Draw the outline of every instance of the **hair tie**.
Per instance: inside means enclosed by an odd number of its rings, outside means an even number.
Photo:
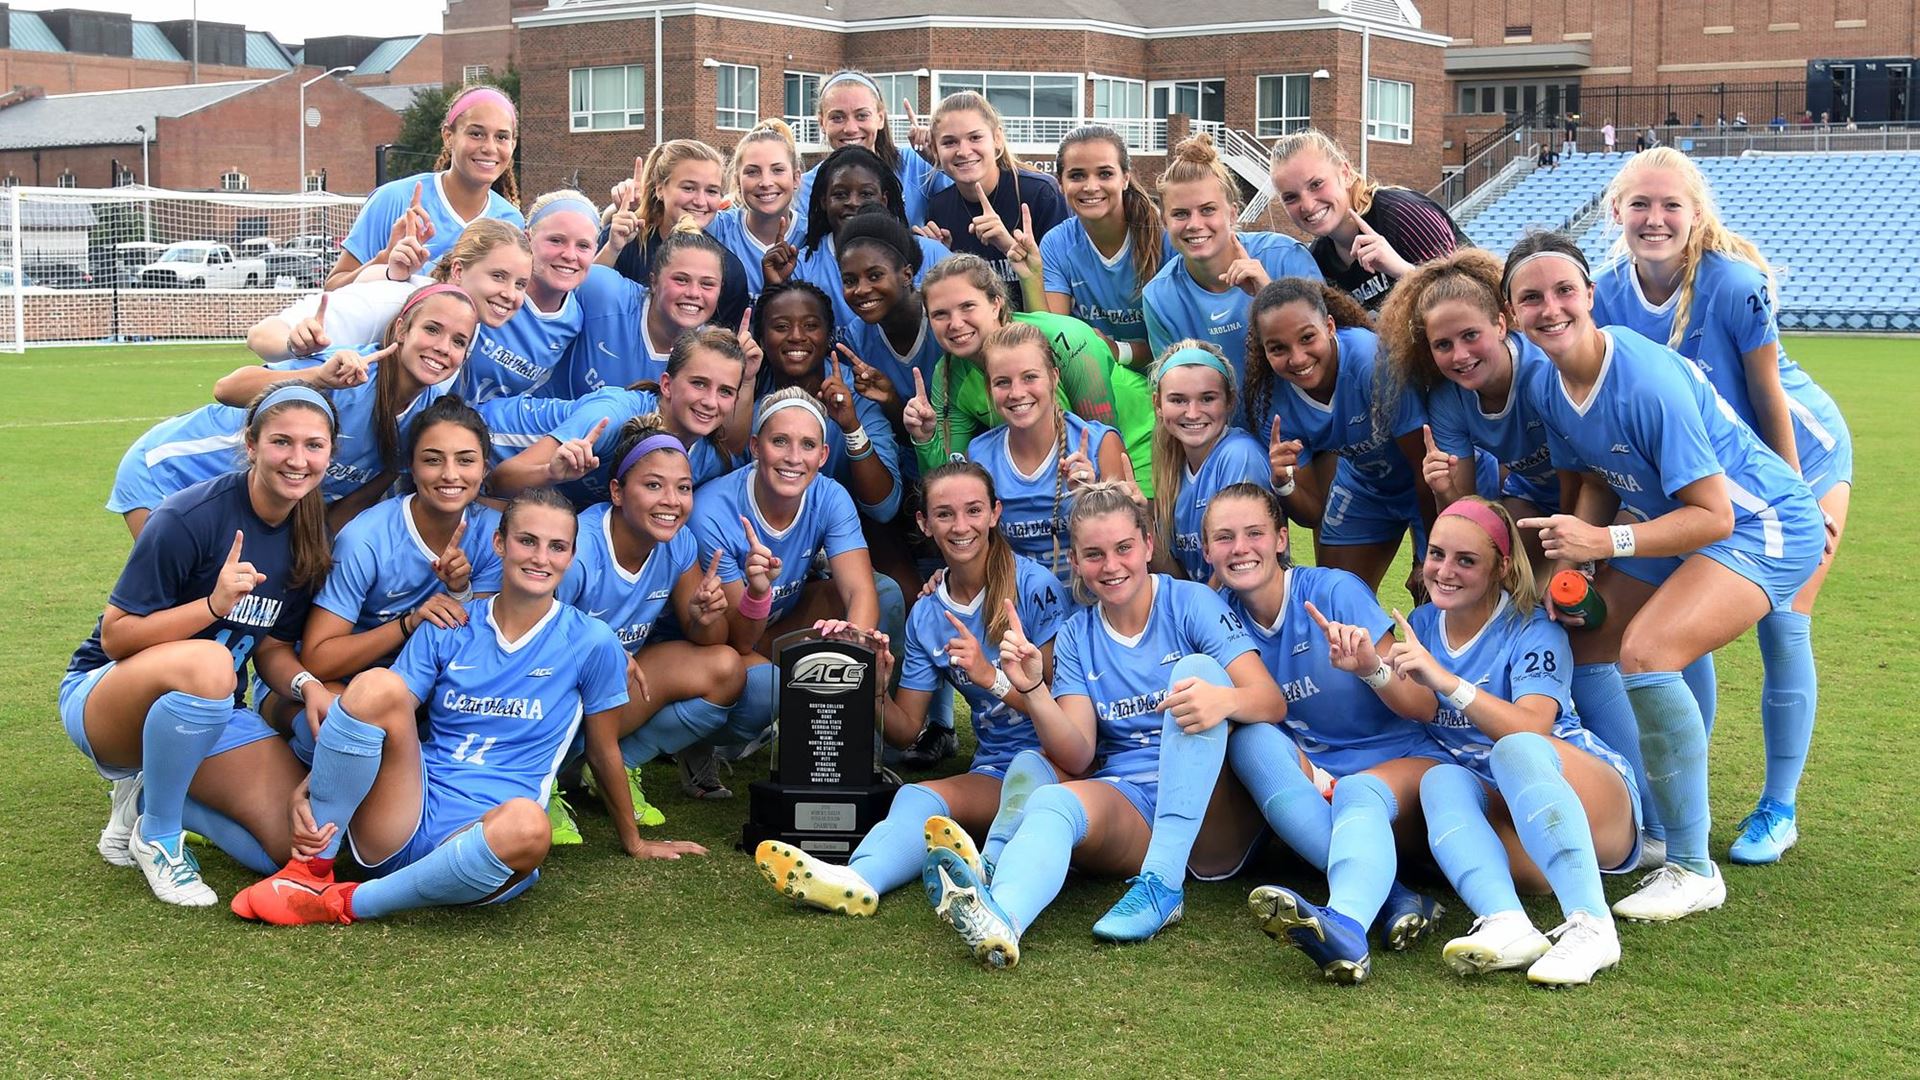
[[[317,407],[327,415],[330,421],[337,423],[336,414],[328,399],[322,394],[308,385],[284,385],[269,391],[254,410],[254,415],[258,416],[270,408],[290,402],[303,402]]]
[[[443,122],[443,127],[451,127],[455,119],[466,109],[483,99],[493,100],[505,107],[511,119],[517,124],[517,110],[512,101],[505,93],[494,87],[485,85],[478,85],[469,88],[456,96],[450,104]]]
[[[538,222],[556,213],[565,212],[575,212],[581,214],[598,228],[600,217],[599,209],[583,198],[568,196],[551,201],[540,208],[527,222],[526,227],[529,233]]]
[[[471,307],[474,306],[473,300],[461,286],[445,282],[439,282],[421,288],[412,293],[404,302],[396,316],[402,316],[432,296],[451,293],[457,295]]]
[[[1155,376],[1156,385],[1169,372],[1177,368],[1189,366],[1202,366],[1214,370],[1232,382],[1233,377],[1224,360],[1217,354],[1207,349],[1195,346],[1189,346],[1174,351],[1163,360]]]
[[[1496,549],[1503,558],[1511,558],[1511,544],[1507,525],[1489,505],[1474,498],[1462,498],[1449,505],[1439,516],[1459,516],[1475,524],[1487,534]]]
[[[790,408],[805,408],[816,420],[820,426],[823,436],[827,429],[827,419],[821,407],[811,397],[793,396],[766,401],[757,412],[751,427],[751,435],[757,437],[764,426],[771,417],[780,411]]]
[[[642,458],[654,452],[668,450],[679,453],[684,457],[688,456],[684,446],[677,437],[666,433],[654,433],[643,438],[627,453],[612,476],[618,482]]]

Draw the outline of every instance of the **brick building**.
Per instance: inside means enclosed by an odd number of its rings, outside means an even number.
[[[192,58],[196,37],[191,21],[143,22],[121,13],[68,10],[41,12],[12,10],[0,3],[0,87],[38,87],[50,95],[180,84],[266,78],[294,69],[292,53],[268,33],[233,24],[200,22],[197,38],[200,62],[196,73]]]

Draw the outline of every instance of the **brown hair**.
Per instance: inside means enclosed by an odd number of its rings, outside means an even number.
[[[902,154],[892,140],[888,118],[887,103],[882,99],[871,76],[859,69],[843,68],[830,73],[821,82],[816,102],[816,119],[824,124],[827,94],[847,86],[856,86],[866,90],[873,95],[881,123],[871,150],[891,169],[898,170]]]
[[[639,216],[643,234],[667,231],[664,202],[661,192],[676,168],[687,161],[706,161],[720,167],[724,175],[727,160],[717,149],[701,141],[692,139],[674,139],[656,145],[646,156],[641,171],[641,182],[638,197],[640,204]]]
[[[1483,249],[1467,247],[1417,267],[1389,293],[1380,313],[1378,331],[1383,363],[1376,365],[1375,413],[1393,409],[1409,386],[1425,394],[1446,381],[1434,361],[1425,326],[1425,318],[1439,304],[1456,301],[1470,304],[1495,324],[1505,316],[1500,290],[1501,262]]]
[[[1157,540],[1172,553],[1173,522],[1178,496],[1185,483],[1185,448],[1159,419],[1160,383],[1167,358],[1180,351],[1195,348],[1213,353],[1230,372],[1231,367],[1218,346],[1194,339],[1184,339],[1170,344],[1158,357],[1152,376],[1154,416],[1151,471],[1155,495],[1153,506]],[[1237,398],[1234,382],[1230,377],[1215,371],[1222,381],[1228,410],[1221,435],[1216,437],[1216,444],[1233,427],[1231,417]]]
[[[1153,201],[1147,196],[1134,172],[1125,139],[1110,126],[1089,124],[1075,128],[1061,141],[1055,160],[1055,177],[1065,177],[1065,153],[1071,147],[1091,143],[1104,143],[1113,149],[1125,181],[1121,200],[1124,221],[1135,269],[1135,288],[1140,291],[1157,274],[1163,252],[1164,227]]]
[[[575,524],[577,537],[577,512],[570,501],[551,486],[538,486],[524,489],[510,500],[502,512],[497,530],[498,534],[504,541],[513,521],[522,510],[534,507],[544,507],[564,511]]]
[[[1317,320],[1331,320],[1336,328],[1371,328],[1371,317],[1346,291],[1311,278],[1288,277],[1270,281],[1256,296],[1248,311],[1244,369],[1245,391],[1243,402],[1249,430],[1263,433],[1271,416],[1273,387],[1276,376],[1266,358],[1259,332],[1259,319],[1266,313],[1292,303],[1305,303]],[[1335,338],[1336,358],[1338,345]]]
[[[1164,213],[1166,191],[1173,185],[1192,182],[1210,177],[1218,182],[1234,215],[1241,210],[1239,191],[1232,174],[1218,154],[1209,133],[1197,132],[1180,143],[1170,152],[1167,164],[1158,179],[1156,186]]]
[[[374,382],[373,432],[383,468],[392,470],[396,465],[401,447],[398,417],[411,403],[401,401],[398,380],[402,371],[397,350],[389,362],[378,364],[373,376]],[[446,290],[444,285],[437,283],[416,289],[403,303],[400,312],[388,326],[381,343],[383,348],[398,342],[422,315],[433,296],[415,300],[428,289],[443,290],[436,294],[458,298],[475,316],[475,336],[479,325],[477,307],[471,297],[463,290]],[[467,348],[470,353],[474,338],[470,337]],[[462,352],[463,365],[467,353]]]
[[[1019,606],[1016,555],[998,528],[988,530],[985,570],[983,611],[986,617],[987,644],[996,644],[1008,631],[1011,621],[1007,615],[1005,601],[1010,600]],[[998,504],[998,498],[991,475],[981,466],[970,461],[961,460],[947,462],[926,473],[922,479],[923,502],[931,506],[931,493],[937,483],[951,479],[973,479],[984,485],[989,504]]]
[[[1278,564],[1284,569],[1292,567],[1290,537],[1284,505],[1280,497],[1268,487],[1255,482],[1241,481],[1226,486],[1213,494],[1202,522],[1202,546],[1205,546],[1206,522],[1221,502],[1238,499],[1254,502],[1263,509],[1274,526],[1280,547],[1276,556]]]
[[[499,247],[512,245],[531,256],[531,244],[524,231],[503,220],[492,218],[481,218],[470,223],[460,233],[453,246],[437,263],[430,275],[435,282],[448,282],[456,265],[465,271]]]
[[[1154,526],[1146,507],[1136,500],[1131,492],[1118,481],[1102,481],[1083,487],[1076,497],[1067,522],[1070,535],[1088,520],[1110,513],[1126,514],[1144,538],[1152,539]],[[1076,601],[1091,607],[1096,601],[1076,572],[1073,579],[1072,590]]]
[[[919,289],[923,298],[930,287],[951,278],[959,278],[986,295],[999,312],[1001,326],[1008,326],[1010,317],[1008,294],[1004,283],[983,258],[969,253],[957,253],[942,259],[924,275]],[[945,452],[952,454],[952,420],[959,376],[956,365],[961,359],[943,354],[936,364],[936,376],[929,390],[939,426],[939,444]],[[983,372],[985,342],[980,356]]]
[[[317,484],[296,502],[290,514],[289,550],[290,561],[287,585],[292,588],[316,587],[325,580],[332,566],[330,536],[327,526],[324,484]],[[244,435],[248,449],[256,447],[267,421],[290,409],[303,408],[325,416],[330,440],[337,444],[338,432],[337,418],[331,409],[323,409],[308,400],[292,399],[281,401],[263,409],[262,404],[269,395],[282,388],[308,385],[300,380],[282,380],[266,387],[255,397],[246,409]]]
[[[737,204],[741,201],[741,175],[745,148],[751,144],[762,142],[778,142],[785,150],[793,175],[796,194],[800,175],[804,169],[792,128],[782,119],[769,117],[760,121],[736,142],[725,171],[727,197]],[[793,209],[790,204],[788,213],[792,213]]]
[[[518,141],[517,113],[515,119],[515,157],[509,160],[501,173],[492,183],[491,189],[517,208],[520,204],[516,173]],[[444,172],[450,167],[453,133],[457,130],[461,117],[486,99],[481,99],[457,116],[450,117],[442,124],[441,133],[442,145],[434,165],[434,172]]]

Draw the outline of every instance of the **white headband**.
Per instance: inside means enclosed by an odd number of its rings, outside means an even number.
[[[751,426],[751,434],[757,437],[764,426],[777,412],[790,408],[802,408],[808,411],[820,425],[824,437],[827,426],[825,414],[821,407],[811,398],[794,396],[768,402],[761,407]]]
[[[1531,262],[1546,258],[1558,258],[1566,260],[1578,269],[1584,282],[1591,284],[1591,279],[1586,268],[1570,253],[1558,250],[1549,249],[1532,253],[1524,257],[1508,269],[1506,277],[1510,284],[1518,272]]]

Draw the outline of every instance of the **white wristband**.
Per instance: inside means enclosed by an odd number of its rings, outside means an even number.
[[[844,433],[845,445],[849,457],[855,459],[863,458],[867,453],[871,444],[870,438],[862,426],[858,426]]]
[[[1003,700],[1013,691],[1013,685],[1010,678],[1004,670],[996,669],[995,677],[992,683],[988,688],[988,692],[997,699]]]
[[[296,701],[305,702],[304,693],[304,686],[310,682],[318,681],[318,677],[314,675],[309,671],[301,670],[291,679],[289,689],[292,696]]]
[[[1283,484],[1274,488],[1275,495],[1282,497],[1290,496],[1297,488],[1295,466],[1289,466],[1286,471],[1286,478]]]
[[[475,595],[470,584],[469,587],[459,592],[449,592],[450,598],[459,603],[464,604],[471,602]]]
[[[1391,669],[1385,662],[1381,662],[1378,667],[1373,673],[1362,676],[1363,681],[1371,688],[1377,691],[1385,687],[1392,677]]]
[[[1634,556],[1636,548],[1634,532],[1631,525],[1611,525],[1608,530],[1610,538],[1613,558],[1624,558]]]
[[[1464,712],[1478,696],[1478,690],[1473,684],[1464,679],[1459,679],[1456,688],[1445,696],[1446,701],[1459,711]]]

